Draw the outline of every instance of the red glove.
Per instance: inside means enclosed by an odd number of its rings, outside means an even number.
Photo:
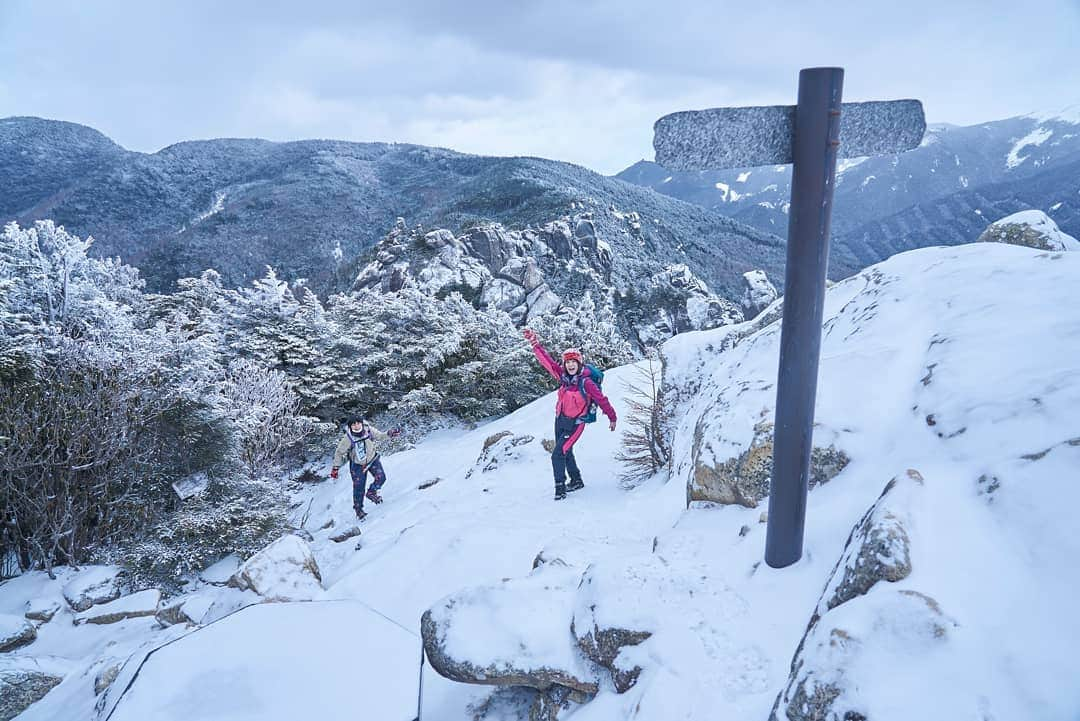
[[[526,328],[523,330],[523,334],[526,340],[531,344],[535,346],[539,343],[536,333],[532,329]]]
[[[332,467],[330,474],[330,478],[335,479],[337,479],[339,475],[339,469],[336,467]]]
[[[392,430],[388,431],[388,436],[392,438],[397,437],[401,434],[401,429],[390,429]]]

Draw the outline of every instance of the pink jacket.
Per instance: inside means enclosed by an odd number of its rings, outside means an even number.
[[[540,345],[533,346],[534,353],[542,366],[560,383],[556,408],[556,414],[572,418],[578,418],[587,412],[589,403],[582,397],[576,377],[571,378],[566,372],[563,366],[552,358],[550,354]],[[616,422],[616,414],[610,402],[591,378],[588,367],[582,367],[581,374],[584,378],[583,387],[590,400],[595,401],[611,422]]]

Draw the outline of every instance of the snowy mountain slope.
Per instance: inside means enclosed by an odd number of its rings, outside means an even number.
[[[562,162],[526,157],[484,157],[416,145],[313,140],[279,143],[254,139],[221,139],[178,143],[151,154],[124,150],[88,127],[34,118],[0,118],[0,222],[51,218],[76,233],[96,237],[94,253],[137,266],[153,291],[169,291],[174,280],[214,267],[230,287],[263,276],[267,264],[289,279],[306,278],[320,295],[347,289],[356,275],[355,260],[404,217],[410,226],[441,227],[457,233],[477,221],[499,222],[519,229],[551,222],[571,213],[593,212],[598,237],[616,250],[615,277],[621,282],[674,262],[685,262],[717,292],[726,288],[741,293],[741,272],[762,267],[775,278],[783,263],[782,241],[716,213]],[[635,233],[608,209],[639,213],[643,221]],[[103,146],[92,155],[84,151],[88,136]]]
[[[795,699],[814,699],[820,711],[874,718],[1076,718],[1080,697],[1073,680],[1080,672],[1072,647],[1080,632],[1072,607],[1080,586],[1072,512],[1080,496],[1074,480],[1080,462],[1080,337],[1079,254],[1042,252],[998,243],[905,252],[828,290],[815,444],[836,443],[852,460],[839,475],[810,492],[804,560],[778,571],[761,564],[765,531],[758,508],[686,503],[686,489],[701,469],[718,466],[748,448],[756,426],[772,418],[779,326],[775,323],[751,333],[752,324],[678,336],[664,345],[667,404],[675,456],[672,471],[627,492],[615,479],[618,435],[598,424],[588,429],[577,449],[587,488],[553,503],[549,463],[540,441],[551,436],[552,394],[474,430],[444,430],[407,451],[386,457],[385,504],[373,508],[359,538],[337,543],[330,539],[352,524],[348,481],[324,482],[301,493],[295,517],[311,535],[327,599],[354,600],[417,632],[421,613],[467,598],[476,610],[461,655],[501,654],[509,664],[573,653],[599,688],[594,699],[561,712],[564,720],[768,718],[779,696],[778,718],[811,718]],[[520,718],[535,694],[446,681],[429,667],[424,674],[424,719],[466,721],[490,698],[485,719]],[[589,666],[575,643],[588,622],[652,634],[614,659],[620,669],[640,668],[635,685],[620,695],[607,668]],[[71,719],[72,710],[93,707],[92,682],[62,683],[25,717]],[[40,629],[86,649],[70,663],[82,669],[104,648],[61,617]],[[0,587],[0,613],[46,592],[48,584],[17,580]],[[604,386],[622,415],[630,367],[610,371]],[[515,637],[530,643],[515,656],[498,645]],[[236,591],[205,585],[194,592],[232,598]],[[12,653],[26,659],[40,652],[40,639]],[[356,695],[375,693],[362,677],[351,688]],[[513,599],[522,586],[531,589],[526,606]],[[534,622],[535,609],[544,609],[544,627]],[[897,561],[882,571],[880,557]]]

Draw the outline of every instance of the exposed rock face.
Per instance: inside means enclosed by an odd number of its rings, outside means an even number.
[[[161,597],[160,591],[156,589],[150,589],[117,599],[108,603],[96,605],[76,616],[75,623],[80,624],[87,623],[101,625],[110,624],[133,618],[153,616],[157,613]]]
[[[652,276],[645,296],[635,302],[645,309],[649,309],[642,322],[635,322],[634,329],[642,346],[655,345],[678,333],[696,330],[706,330],[743,321],[743,313],[737,305],[712,293],[704,282],[693,274],[687,265],[681,264],[672,264]]]
[[[754,270],[743,274],[745,286],[741,304],[745,318],[751,319],[757,316],[779,296],[778,292],[762,270]]]
[[[562,299],[545,278],[545,271],[559,273],[578,263],[593,274],[592,284],[599,288],[608,282],[613,260],[610,247],[597,237],[594,225],[586,213],[549,223],[538,229],[508,230],[498,223],[473,225],[456,238],[449,230],[441,229],[426,232],[420,228],[409,230],[403,220],[376,246],[372,260],[358,275],[353,288],[377,288],[383,292],[391,292],[410,284],[432,294],[458,291],[478,307],[502,309],[519,323],[556,311],[562,306]]]
[[[322,591],[321,572],[308,544],[302,539],[293,535],[286,535],[271,544],[245,562],[230,580],[229,585],[242,590],[246,589],[256,592],[265,602],[310,600]]]
[[[708,501],[722,504],[754,507],[768,495],[773,463],[773,423],[763,422],[754,427],[754,435],[749,448],[737,456],[717,464],[707,461],[703,452],[709,441],[704,437],[703,427],[700,421],[695,430],[693,450],[694,474],[687,488],[688,501]],[[811,455],[809,488],[813,488],[830,480],[842,471],[850,460],[845,453],[834,446],[823,448],[814,446]]]
[[[123,578],[120,569],[111,567],[92,567],[82,572],[64,586],[62,592],[64,597],[73,610],[79,612],[84,611],[96,604],[104,603],[120,598]]]
[[[0,657],[0,721],[10,721],[46,695],[49,691],[63,680],[63,675],[49,666],[25,657]]]
[[[535,438],[530,435],[517,436],[507,430],[486,438],[481,453],[473,467],[465,476],[470,477],[477,472],[486,473],[494,470],[505,464],[520,459],[522,451],[521,447],[533,442]]]
[[[1038,210],[1028,210],[1013,214],[990,224],[976,242],[998,242],[1022,246],[1045,251],[1065,251],[1080,250],[1080,241],[1060,230],[1055,222],[1043,212]]]
[[[10,651],[33,642],[37,635],[35,625],[25,618],[8,614],[0,614],[0,652]]]

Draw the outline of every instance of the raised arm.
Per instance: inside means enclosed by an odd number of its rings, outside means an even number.
[[[546,369],[553,378],[558,381],[561,377],[562,373],[562,368],[540,344],[535,332],[527,328],[523,332],[524,337],[531,344],[534,354],[542,367]]]

